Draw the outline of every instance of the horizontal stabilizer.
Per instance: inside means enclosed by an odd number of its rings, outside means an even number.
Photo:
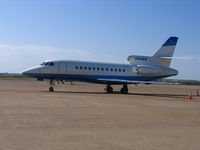
[[[167,60],[182,60],[193,61],[200,60],[197,58],[191,58],[187,57],[189,58],[185,57],[160,57],[160,59]]]

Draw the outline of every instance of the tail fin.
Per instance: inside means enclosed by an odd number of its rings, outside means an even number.
[[[178,37],[170,37],[162,46],[152,57],[152,58],[156,63],[157,65],[162,66],[169,67],[171,62],[171,59],[162,59],[162,57],[172,57],[174,53],[175,48],[178,40]]]

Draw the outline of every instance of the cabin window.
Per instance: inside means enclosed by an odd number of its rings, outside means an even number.
[[[112,71],[113,71],[113,68],[109,69]]]
[[[106,71],[108,71],[108,68],[106,68]]]
[[[123,72],[125,72],[125,69],[123,69]]]
[[[88,67],[89,70],[91,70],[91,67]]]
[[[78,69],[78,66],[74,67],[77,69]]]
[[[98,72],[100,68],[98,66],[97,68]]]
[[[121,69],[119,69],[119,72],[121,72]]]
[[[84,67],[85,70],[87,70],[87,67]]]
[[[93,67],[93,70],[95,70],[95,67]]]
[[[83,69],[82,65],[81,67],[80,65],[80,69]]]
[[[117,69],[115,69],[115,72],[117,72]]]
[[[101,71],[104,71],[104,68],[101,68]]]

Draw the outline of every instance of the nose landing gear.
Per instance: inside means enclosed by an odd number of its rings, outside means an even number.
[[[49,88],[49,92],[54,92],[54,88],[53,87],[55,84],[53,80],[51,80],[49,81],[50,87]]]
[[[49,90],[49,92],[54,92],[54,88],[52,87],[50,87]]]

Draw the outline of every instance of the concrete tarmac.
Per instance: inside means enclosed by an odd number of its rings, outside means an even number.
[[[113,94],[107,94],[102,90],[106,87],[104,85],[88,84],[85,83],[72,85],[56,85],[55,92],[51,93],[47,91],[49,86],[47,82],[31,81],[0,80],[0,149],[3,150],[92,150],[177,150],[200,150],[200,97],[194,96],[192,100],[187,98],[189,91],[196,95],[196,90],[200,88],[196,86],[177,86],[141,85],[137,86],[129,85],[130,94],[124,95],[117,92]],[[120,86],[113,86],[115,91],[119,91]]]

